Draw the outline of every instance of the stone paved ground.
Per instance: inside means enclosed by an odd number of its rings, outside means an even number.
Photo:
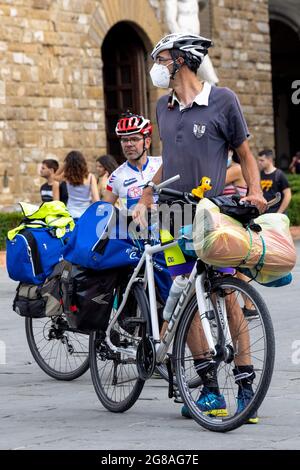
[[[12,311],[11,306],[16,284],[7,278],[5,271],[0,269],[0,340],[6,347],[6,364],[0,365],[0,449],[7,449],[186,449],[300,449],[300,317],[299,313],[300,297],[299,291],[300,275],[300,243],[297,243],[298,263],[294,273],[294,281],[290,286],[279,289],[260,288],[272,314],[276,336],[276,359],[274,375],[267,397],[260,410],[261,422],[257,425],[248,425],[224,435],[207,432],[192,421],[180,418],[179,410],[181,406],[168,399],[166,383],[161,380],[151,380],[147,382],[140,399],[132,409],[122,415],[112,414],[105,410],[97,399],[91,381],[89,372],[74,382],[58,382],[45,375],[33,361],[25,339],[23,320]]]

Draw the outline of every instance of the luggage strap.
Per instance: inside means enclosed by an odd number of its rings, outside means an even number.
[[[238,268],[243,265],[247,262],[251,254],[251,252],[253,244],[253,238],[251,229],[247,225],[246,229],[249,235],[250,242],[250,246],[248,252],[246,256],[235,268]]]
[[[262,243],[262,253],[259,259],[257,264],[253,267],[256,271],[256,275],[251,278],[249,282],[250,282],[256,279],[258,275],[262,268],[263,268],[265,259],[266,251],[266,245],[264,239],[262,235],[259,235]],[[250,246],[248,252],[246,256],[239,265],[235,267],[238,268],[245,264],[248,260],[250,256],[252,248],[253,242],[253,238],[251,229],[247,225],[246,230],[248,231],[250,240]]]

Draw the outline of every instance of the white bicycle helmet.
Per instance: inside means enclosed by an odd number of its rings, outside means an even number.
[[[159,41],[154,48],[151,54],[153,60],[155,60],[158,54],[162,51],[168,49],[178,49],[185,52],[189,52],[194,58],[200,60],[201,62],[208,51],[208,49],[212,44],[212,40],[194,34],[186,33],[174,33],[166,36]]]

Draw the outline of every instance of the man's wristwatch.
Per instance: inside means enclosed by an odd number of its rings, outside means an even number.
[[[155,183],[154,185],[153,181],[148,181],[144,187],[143,190],[149,187],[152,188],[153,193],[155,189]]]

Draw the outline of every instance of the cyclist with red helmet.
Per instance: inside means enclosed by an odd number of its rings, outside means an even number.
[[[152,157],[147,155],[151,142],[152,126],[150,120],[140,115],[128,112],[118,120],[115,131],[120,140],[123,154],[127,161],[115,170],[110,176],[104,198],[105,201],[115,204],[118,198],[120,198],[121,208],[131,210],[141,197],[144,186],[151,180],[161,165],[162,161],[161,157]]]

